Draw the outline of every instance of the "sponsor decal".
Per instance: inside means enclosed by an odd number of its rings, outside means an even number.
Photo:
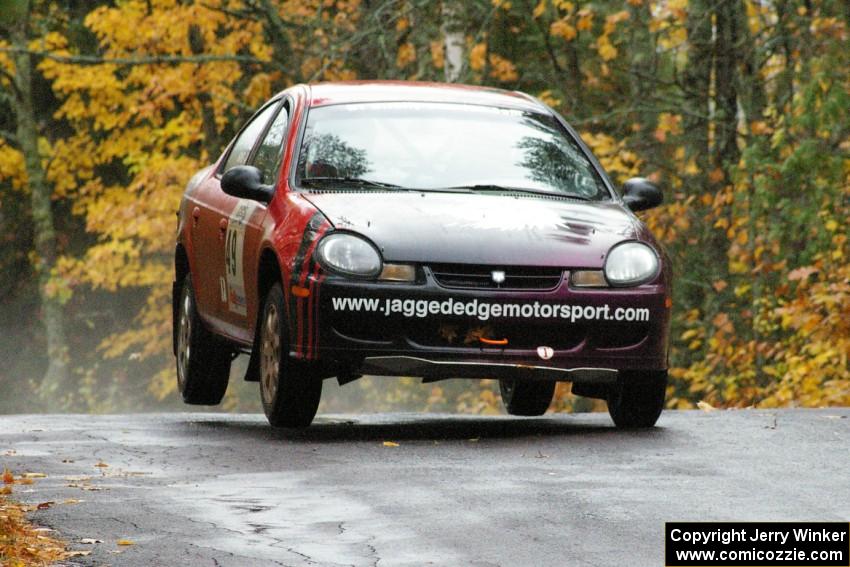
[[[246,228],[250,219],[257,208],[257,203],[249,200],[240,200],[233,212],[229,217],[225,241],[225,272],[227,305],[229,310],[243,316],[247,315],[247,304],[245,291],[244,270],[244,256],[245,234]]]
[[[387,316],[398,315],[409,318],[423,318],[433,315],[442,315],[475,317],[483,322],[492,318],[557,319],[574,323],[581,321],[645,322],[650,321],[650,308],[614,307],[610,305],[579,305],[543,302],[511,303],[488,302],[476,300],[457,300],[453,298],[438,300],[389,298],[385,299],[364,297],[333,297],[331,300],[333,311],[376,313]]]

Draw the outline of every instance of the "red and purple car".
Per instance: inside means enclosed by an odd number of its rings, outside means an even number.
[[[654,426],[664,404],[667,376],[671,289],[670,262],[647,228],[633,213],[662,203],[660,189],[644,178],[628,180],[619,194],[593,155],[565,120],[540,101],[523,93],[455,85],[393,82],[297,85],[273,97],[248,121],[215,164],[197,173],[188,185],[179,210],[173,294],[174,340],[179,390],[187,404],[219,404],[226,390],[232,360],[240,353],[251,354],[245,380],[258,381],[265,413],[273,426],[308,426],[317,411],[324,379],[335,377],[344,384],[365,374],[420,377],[426,382],[452,378],[498,378],[504,405],[512,415],[541,415],[549,408],[557,381],[570,381],[576,395],[605,399],[616,426],[629,428]]]

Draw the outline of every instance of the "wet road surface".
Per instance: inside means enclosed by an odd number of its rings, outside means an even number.
[[[551,415],[534,419],[417,414],[319,416],[311,429],[295,432],[269,429],[262,415],[170,414],[115,416],[0,416],[0,462],[17,473],[46,473],[29,486],[15,486],[15,498],[30,504],[55,503],[30,515],[38,523],[55,529],[73,548],[92,552],[74,560],[74,565],[155,566],[358,566],[662,566],[664,521],[709,520],[793,520],[848,521],[850,513],[850,409],[821,410],[665,412],[654,431],[617,432],[606,414]],[[119,546],[118,540],[129,540],[135,545]],[[102,542],[81,544],[85,537]]]

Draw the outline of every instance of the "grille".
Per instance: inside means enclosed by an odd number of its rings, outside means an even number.
[[[431,271],[437,283],[442,287],[456,289],[492,289],[515,290],[552,290],[558,287],[562,278],[563,270],[559,268],[537,267],[517,267],[505,268],[494,266],[489,266],[458,264],[435,264],[430,266]],[[504,271],[504,281],[500,283],[493,282],[493,271]]]

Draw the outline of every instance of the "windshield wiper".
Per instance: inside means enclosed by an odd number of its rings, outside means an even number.
[[[313,177],[303,178],[299,181],[302,186],[322,187],[330,187],[342,185],[347,187],[368,188],[389,188],[398,189],[400,186],[393,184],[353,177],[339,177],[328,176],[324,177]]]
[[[449,190],[468,190],[474,192],[497,192],[520,193],[547,196],[561,197],[581,200],[586,201],[593,201],[588,197],[571,193],[562,193],[526,188],[503,186],[495,184],[478,184],[474,185],[450,187]]]

